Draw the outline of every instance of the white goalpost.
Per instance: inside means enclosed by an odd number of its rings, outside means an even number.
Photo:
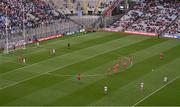
[[[4,49],[3,53],[5,54],[9,54],[9,52],[14,51],[18,49],[26,49],[26,40],[25,25],[25,20],[24,9],[24,5],[23,7],[23,18],[22,23],[23,21],[23,27],[22,36],[18,35],[14,37],[15,36],[11,36],[14,34],[10,34],[8,31],[8,28],[9,22],[7,14],[7,10],[5,7],[6,12],[5,23],[5,40]]]

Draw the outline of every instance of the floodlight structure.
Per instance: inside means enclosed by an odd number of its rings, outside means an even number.
[[[94,13],[97,14],[99,10],[99,8],[102,2],[104,2],[104,0],[98,0],[98,2],[95,8]]]
[[[76,10],[74,4],[70,1],[72,0],[67,0],[67,5],[68,9],[72,10],[73,14],[77,11]]]
[[[83,4],[84,14],[87,15],[88,15],[88,4],[87,0],[83,0]]]

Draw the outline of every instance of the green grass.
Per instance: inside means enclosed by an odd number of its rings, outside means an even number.
[[[47,105],[51,106],[62,105],[78,105],[76,106],[84,105],[109,106],[122,105],[131,106],[135,105],[148,106],[154,105],[163,106],[173,105],[174,106],[180,106],[180,93],[179,89],[180,85],[179,79],[180,73],[178,70],[180,69],[180,41],[173,39],[150,37],[134,35],[130,35],[122,33],[96,32],[97,33],[82,34],[78,34],[71,36],[66,36],[58,39],[42,42],[39,48],[33,48],[33,45],[28,45],[26,50],[19,50],[15,52],[11,52],[9,55],[0,54],[0,105],[5,106],[9,106],[13,105],[18,106],[22,105],[30,106],[37,105],[35,106]],[[105,75],[110,67],[112,68],[114,64],[120,56],[123,57],[134,56],[134,65],[128,69],[124,70],[121,68],[118,73],[110,75],[111,76]],[[27,63],[25,64],[18,63],[18,57],[25,56]],[[106,84],[109,88],[108,95],[103,94],[103,88]],[[50,49],[54,48],[58,50],[55,56],[50,55]],[[139,84],[144,81],[145,87],[144,91],[140,91]],[[159,59],[159,52],[163,52],[165,56],[163,60]],[[165,84],[162,79],[167,75],[169,82]],[[80,81],[76,80],[76,77],[79,72],[82,76]],[[67,48],[67,43],[71,43],[71,47]]]

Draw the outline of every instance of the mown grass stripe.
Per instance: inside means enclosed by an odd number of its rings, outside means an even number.
[[[80,33],[82,34],[77,34],[69,36],[65,36],[60,38],[55,39],[41,42],[43,45],[48,45],[61,42],[69,40],[70,41],[71,40],[75,41],[76,40],[83,39],[88,40],[86,38],[88,37],[90,39],[91,39],[95,38],[99,36],[100,37],[106,36],[110,34],[114,34],[112,33],[106,33],[106,34],[102,32],[95,32],[97,33],[90,34],[86,34]],[[21,54],[29,53],[30,52],[31,54],[32,50],[30,49],[34,49],[33,50],[33,51],[37,51],[37,49],[35,49],[31,48],[34,47],[34,44],[31,44],[27,45],[27,47],[28,49],[26,51],[20,50],[18,50],[7,55],[5,55],[1,53],[0,55],[3,56],[15,56]],[[82,36],[86,35],[85,36],[85,37]],[[88,36],[92,36],[90,37]]]
[[[35,104],[39,104],[40,103],[35,101],[34,102],[31,100],[30,99],[21,100],[21,101],[24,101],[24,104],[26,103],[27,104],[30,103],[32,101]],[[44,81],[39,82],[39,84]],[[14,104],[17,104],[18,102],[16,102]],[[37,78],[37,81],[36,82],[37,82],[39,79]],[[46,86],[46,83],[43,84]],[[58,94],[58,90],[56,90]],[[29,88],[32,88],[32,87],[29,87]],[[58,99],[57,97],[54,97]],[[52,78],[54,78],[53,76]],[[73,83],[75,83],[74,81]],[[60,84],[61,86],[62,84]],[[28,87],[29,85],[27,85]],[[52,79],[49,79],[52,80]],[[31,79],[30,82],[31,82]],[[20,89],[21,89],[22,87]],[[32,98],[33,99],[33,97]],[[158,52],[157,52],[158,53]],[[113,54],[112,55],[113,55]],[[48,82],[48,81],[47,81]],[[20,84],[19,84],[20,85]],[[22,85],[22,84],[21,85]],[[37,84],[38,85],[38,84]],[[70,85],[70,84],[69,84]],[[12,87],[11,87],[12,88]],[[34,88],[34,87],[33,87]],[[41,91],[42,91],[42,90]],[[6,95],[5,95],[6,96]],[[15,97],[16,98],[16,97]],[[41,104],[42,104],[42,103]]]
[[[176,59],[167,63],[167,64],[157,67],[159,68],[154,68],[154,71],[152,71],[135,80],[116,90],[117,91],[110,92],[111,94],[100,99],[92,103],[91,105],[124,105],[131,106],[133,105],[156,90],[163,86],[165,83],[164,84],[163,79],[166,75],[169,79],[169,81],[170,81],[180,74],[176,69],[178,68],[176,64],[180,62],[180,57]],[[140,90],[140,83],[143,82],[144,82],[145,86],[145,90],[143,91]],[[175,69],[170,69],[173,68]],[[124,97],[121,97],[122,96]],[[142,105],[143,107],[143,104]]]
[[[127,50],[130,50],[128,49],[131,48],[134,50],[135,53],[137,50],[135,47],[139,46],[139,44],[144,43],[146,43],[146,45],[144,45],[140,48],[144,49],[153,46],[151,45],[156,45],[162,42],[168,41],[164,39],[165,40],[162,39],[161,41],[157,42],[149,42],[156,39],[154,38],[150,38],[152,39],[145,40],[141,42],[139,42],[135,44],[133,44],[129,46],[125,47],[122,49],[122,48],[117,51],[117,50],[112,52],[110,52],[111,54],[108,53],[107,54],[107,55],[111,55],[112,54],[115,53],[117,54],[118,57],[118,55],[117,52],[121,52],[121,54],[126,54],[126,55],[131,53],[134,51],[128,51]],[[96,57],[92,59],[91,59],[88,61],[87,62],[94,60],[99,60],[97,61],[101,60],[96,58],[104,56],[106,56],[102,58],[106,59],[104,58],[107,56],[103,55],[101,56]],[[82,63],[78,63],[74,65],[73,64],[74,68],[76,68],[77,70],[78,66],[79,66],[84,63],[86,63],[83,61]],[[87,71],[85,69],[87,68],[83,68],[80,70]],[[35,85],[37,81],[38,81],[38,77],[37,80],[36,79],[34,83]],[[101,65],[103,63],[96,64],[98,63],[94,63],[97,65]],[[30,83],[28,83],[30,86],[31,82],[33,81],[30,81]],[[142,49],[139,48],[138,50],[140,51]],[[92,66],[94,66],[90,64],[90,68]],[[35,86],[35,87],[38,86],[38,84],[36,85]],[[42,85],[39,84],[39,85],[40,86]],[[126,51],[125,51],[124,48],[125,50],[126,48]],[[125,52],[128,52],[126,53],[123,52]],[[117,58],[116,56],[114,57]],[[123,50],[124,50],[124,51],[121,51]],[[32,87],[34,87],[33,85]],[[43,87],[41,87],[39,87],[41,88]]]
[[[66,46],[60,46],[57,50],[56,58],[58,56],[59,56],[79,50],[85,48],[89,47],[110,41],[116,39],[122,38],[126,36],[115,36],[109,35],[106,37],[102,37],[86,41],[83,42],[78,44],[73,45],[71,49],[67,49]],[[46,59],[55,58],[50,55],[50,50],[46,50],[40,51],[37,50],[37,51],[39,53],[29,54],[26,56],[25,56],[27,60],[27,64],[32,64],[37,63],[41,61],[48,60]],[[10,62],[9,61],[7,65],[7,63],[0,64],[0,67],[2,67],[0,74],[6,72],[10,71],[14,69],[20,68],[26,66],[19,63],[18,65],[19,65],[18,67],[17,64],[15,64]],[[11,61],[17,62],[18,60],[17,56],[16,58],[15,58]],[[14,68],[15,67],[17,68]]]
[[[158,90],[157,91],[157,92],[148,96],[147,99],[146,99],[136,105],[140,106],[142,105],[144,106],[148,105],[149,106],[156,106],[154,105],[159,106],[179,106],[180,104],[179,100],[180,96],[179,93],[180,87],[179,82],[180,84],[180,78],[177,79],[176,77],[176,80],[172,81],[172,83],[169,83],[166,87],[162,87],[162,89]]]
[[[142,40],[137,40],[140,41]],[[10,87],[9,89],[11,89]],[[30,87],[29,89],[31,89]],[[6,90],[7,90],[7,89],[6,88]]]
[[[71,44],[79,44],[79,43],[95,39],[101,38],[107,36],[108,36],[113,33],[110,33],[104,34],[100,32],[101,33],[94,33],[92,37],[91,35],[93,34],[89,35],[91,34],[86,34],[78,36],[68,36],[68,37],[66,36],[58,39],[47,41],[42,42],[40,46],[41,47],[43,48],[36,49],[38,48],[33,48],[34,46],[34,44],[31,45],[31,43],[29,47],[29,44],[26,50],[18,50],[9,54],[5,55],[7,54],[1,54],[0,58],[1,57],[12,57],[10,58],[16,57],[20,55],[27,56],[25,55],[29,55],[33,53],[35,53],[33,54],[43,51],[45,51],[47,46],[51,46],[48,48],[50,48],[55,45],[55,46],[58,45],[62,45],[67,44],[68,41],[74,42],[76,42]],[[100,35],[95,35],[98,34]],[[66,39],[63,39],[64,38]],[[66,40],[67,39],[69,40]]]
[[[177,46],[172,48],[167,51],[165,51],[166,56],[167,55],[166,59],[162,62],[159,61],[159,55],[156,55],[145,60],[137,64],[132,68],[133,69],[128,70],[133,72],[124,72],[117,75],[113,75],[111,79],[112,80],[107,79],[107,78],[97,81],[96,82],[91,84],[76,91],[70,94],[69,95],[59,99],[58,100],[50,104],[55,105],[62,104],[69,105],[67,104],[74,105],[88,105],[95,101],[104,97],[104,95],[102,94],[100,95],[98,91],[92,91],[94,90],[98,90],[100,91],[104,84],[111,84],[113,83],[115,85],[111,85],[111,90],[112,92],[118,89],[119,88],[124,86],[130,82],[150,72],[151,72],[152,68],[156,68],[163,65],[168,63],[168,62],[172,61],[178,57],[179,57],[180,51],[177,51],[177,47],[178,49],[180,46]],[[84,96],[88,97],[88,100],[82,100],[84,101],[80,103],[76,103],[79,102],[82,98],[86,97]],[[74,97],[76,97],[76,99],[72,100],[70,99]],[[84,90],[89,90],[89,93],[88,93]],[[141,70],[143,66],[143,73]],[[67,101],[70,101],[70,103],[67,103]],[[94,95],[98,95],[99,96],[94,96]],[[77,96],[80,95],[82,96]],[[119,82],[120,81],[122,82]]]
[[[27,77],[29,74],[30,78],[35,77],[39,75],[39,76],[47,73],[52,72],[59,69],[81,61],[89,59],[99,55],[103,54],[121,47],[124,47],[131,44],[136,43],[143,40],[147,39],[149,38],[142,38],[133,36],[129,36],[129,37],[122,38],[117,40],[112,40],[114,41],[107,42],[103,44],[88,48],[82,50],[76,51],[72,53],[64,55],[65,56],[60,56],[38,63],[28,66],[24,66],[26,67],[13,71],[19,72],[17,71],[22,71],[23,75],[22,75],[19,77],[17,77],[16,73],[12,72],[2,75],[0,75],[1,78],[14,81],[18,81],[27,80]],[[89,54],[94,50],[97,50],[97,48],[101,48],[102,50],[98,52]],[[111,49],[108,48],[110,48],[110,44],[118,45],[121,44],[121,46],[119,47],[111,47]],[[67,62],[62,62],[62,61],[66,61]],[[24,74],[26,74],[27,72],[27,75]],[[129,40],[130,38],[130,42]],[[57,60],[54,60],[55,59]],[[10,77],[12,78],[9,78]]]

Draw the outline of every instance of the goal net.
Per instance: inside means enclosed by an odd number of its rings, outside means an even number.
[[[12,37],[5,38],[4,42],[3,47],[2,49],[4,54],[8,54],[10,52],[15,51],[20,49],[24,49],[24,47],[26,43],[25,39],[21,36],[14,37],[10,36]]]

